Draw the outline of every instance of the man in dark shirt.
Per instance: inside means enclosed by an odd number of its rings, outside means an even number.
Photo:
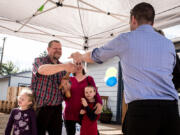
[[[178,55],[176,53],[176,65],[175,65],[172,75],[173,73],[173,79],[172,80],[177,91],[180,87],[180,60]]]
[[[62,104],[63,98],[62,93],[59,89],[59,85],[63,76],[68,72],[74,72],[76,69],[75,65],[71,63],[63,64],[59,61],[60,56],[61,58],[62,50],[61,44],[58,40],[54,40],[49,42],[47,50],[48,51],[48,55],[44,57],[36,58],[33,64],[32,79],[31,87],[35,94],[37,106],[37,123],[38,135],[43,135],[47,132],[51,135],[60,135],[62,131]]]

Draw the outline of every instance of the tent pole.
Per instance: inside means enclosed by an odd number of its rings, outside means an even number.
[[[30,23],[30,21],[33,17],[37,16],[37,14],[39,11],[38,10],[34,13],[36,14],[34,14],[29,18],[28,19],[17,31],[17,32],[21,30],[29,21]],[[43,7],[46,3],[47,5],[48,0],[43,4]]]
[[[31,17],[23,24],[22,25],[17,31],[17,32],[21,30],[33,17],[34,16]]]
[[[92,9],[85,8],[79,7],[80,8],[70,5],[63,4],[63,7],[66,7],[75,9],[79,9],[89,11],[99,13],[103,13],[101,11]],[[130,16],[117,14],[115,13],[111,13],[111,15],[125,17],[126,18]],[[48,0],[51,2],[55,4],[57,3],[51,0]],[[107,14],[104,10],[103,12],[107,15]]]
[[[0,26],[0,27],[8,30],[13,32],[14,30],[11,29],[3,26]]]
[[[84,4],[89,6],[97,10],[102,13],[106,14],[107,16],[107,12],[104,11],[88,3],[83,1],[84,0],[77,0]],[[115,16],[128,17],[130,16],[117,14],[113,13],[109,13],[112,15],[113,15],[113,18]],[[118,19],[120,19],[119,17]]]
[[[75,42],[68,40],[57,35],[54,35],[44,31],[38,29],[28,25],[25,26],[28,27],[29,27],[35,30],[45,33],[47,36],[51,36],[56,37],[63,40],[68,42],[71,43],[75,44],[81,47],[81,44],[79,44]]]
[[[88,3],[81,0],[79,0],[80,2],[89,6],[99,11],[104,14],[109,15],[114,18],[119,20],[123,22],[125,22],[125,20],[119,18],[114,15],[113,15],[109,12],[107,13],[104,11]]]
[[[21,22],[30,18],[31,17],[27,17],[27,18],[22,19],[24,20],[19,20],[19,22]],[[41,6],[45,6],[49,0],[48,0]],[[36,13],[39,12],[37,9]],[[42,10],[42,12],[43,12],[43,11]],[[34,15],[35,15],[35,14],[34,13]],[[39,15],[39,14],[38,13],[38,15]],[[36,16],[37,16],[37,15],[36,14]]]

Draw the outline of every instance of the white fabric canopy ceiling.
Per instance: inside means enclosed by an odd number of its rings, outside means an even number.
[[[124,32],[129,31],[129,13],[132,8],[138,3],[142,2],[142,0],[63,0],[0,0],[0,33],[13,35],[21,37],[35,40],[44,42],[48,42],[53,39],[61,40],[62,45],[67,47],[84,50],[85,49],[91,49],[102,45],[108,41],[113,38],[118,34]],[[175,25],[180,23],[180,0],[147,0],[143,2],[151,3],[154,7],[156,12],[155,27],[160,28],[164,28]]]

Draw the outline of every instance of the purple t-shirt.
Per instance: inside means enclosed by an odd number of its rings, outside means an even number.
[[[12,130],[13,127],[13,135],[37,135],[36,118],[34,110],[31,108],[30,108],[26,110],[21,110],[18,108],[16,108],[12,110],[10,116],[5,132],[5,135],[10,135]]]

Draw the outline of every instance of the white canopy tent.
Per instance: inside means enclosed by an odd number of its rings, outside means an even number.
[[[13,35],[21,37],[35,40],[44,42],[48,42],[53,39],[60,40],[63,46],[83,50],[92,49],[92,48],[100,46],[116,36],[118,34],[124,32],[129,31],[129,13],[132,8],[138,3],[142,2],[142,0],[63,0],[0,0],[0,33]],[[146,0],[145,2],[151,3],[154,7],[156,12],[155,27],[160,28],[164,28],[175,25],[180,23],[180,0]]]

